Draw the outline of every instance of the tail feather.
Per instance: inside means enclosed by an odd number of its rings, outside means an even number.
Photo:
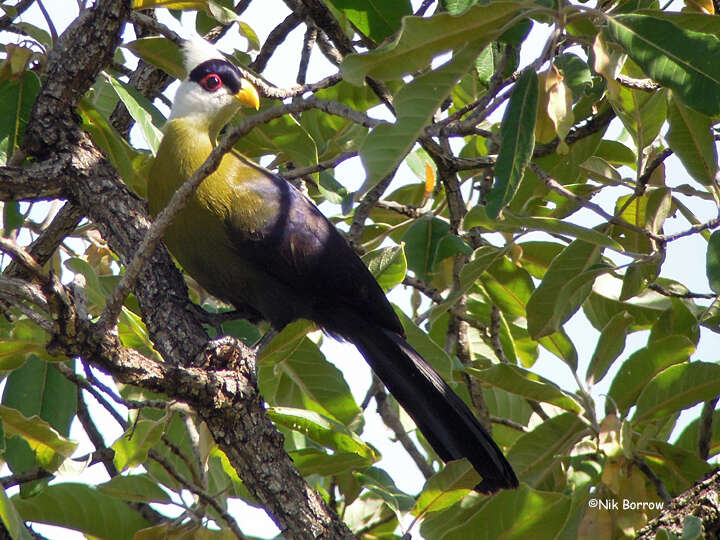
[[[501,489],[518,487],[518,479],[502,452],[468,407],[462,400],[424,359],[397,333],[377,327],[370,329],[361,325],[350,332],[343,332],[357,347],[375,372],[395,398],[412,418],[431,446],[444,461],[467,458],[484,479],[475,489],[483,493],[491,493]]]

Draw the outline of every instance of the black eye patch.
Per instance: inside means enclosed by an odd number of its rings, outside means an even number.
[[[208,74],[217,74],[221,79],[223,84],[229,89],[231,93],[235,94],[240,91],[242,76],[235,66],[226,60],[217,59],[213,59],[201,63],[190,72],[189,79],[199,84]]]

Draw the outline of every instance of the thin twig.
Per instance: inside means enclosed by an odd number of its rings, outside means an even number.
[[[50,278],[43,269],[41,265],[22,247],[18,245],[15,241],[10,238],[4,236],[0,236],[0,251],[9,254],[16,263],[21,266],[33,277],[37,279],[44,284],[48,282]]]
[[[381,200],[376,203],[376,207],[396,212],[403,215],[414,219],[424,215],[430,215],[431,211],[423,211],[422,209],[415,206],[402,204],[395,201],[385,201]]]
[[[432,5],[435,0],[423,0],[422,4],[420,6],[416,12],[415,11],[414,16],[418,16],[419,17],[424,16],[424,15],[428,8]]]
[[[77,416],[85,432],[92,443],[96,450],[102,450],[107,448],[104,439],[102,435],[93,421],[90,415],[86,404],[81,386],[77,384]],[[101,461],[109,476],[113,478],[119,474],[111,456]]]
[[[281,173],[280,176],[287,180],[291,180],[309,175],[318,172],[336,167],[337,165],[346,160],[358,156],[357,151],[350,151],[339,154],[333,158],[318,163],[312,166],[295,168]]]
[[[253,62],[249,66],[252,70],[259,73],[265,70],[269,60],[279,45],[287,38],[288,34],[298,26],[301,22],[300,17],[294,13],[290,13],[285,19],[270,32],[260,51]]]
[[[608,213],[601,207],[597,204],[570,191],[561,184],[551,177],[537,165],[531,161],[528,166],[546,185],[550,189],[560,194],[584,207],[589,209],[601,216],[609,222],[641,234],[656,241],[663,241],[663,236],[655,234],[651,232],[612,215]]]
[[[73,232],[83,217],[80,209],[71,202],[67,202],[54,217],[52,221],[28,247],[26,252],[34,259],[38,265],[42,266],[50,259],[57,248],[67,236]],[[13,277],[24,278],[28,277],[27,272],[22,270],[18,262],[12,261],[2,274],[6,277]]]
[[[666,158],[670,156],[673,152],[670,148],[666,148],[653,158],[651,162],[647,164],[643,173],[638,179],[636,184],[635,193],[638,196],[642,195],[645,191],[648,183],[654,171],[663,163]]]
[[[704,402],[699,423],[698,442],[698,451],[699,457],[703,460],[707,460],[710,453],[710,445],[712,440],[713,426],[713,420],[715,409],[719,399],[719,396]]]
[[[356,250],[360,247],[362,235],[365,228],[365,222],[375,205],[387,188],[395,174],[395,168],[393,171],[377,183],[362,199],[356,208],[351,226],[348,234],[347,239],[351,246]]]
[[[161,35],[178,45],[182,44],[184,40],[181,36],[153,18],[137,11],[131,11],[130,19],[133,24],[143,27],[150,31],[150,33]]]
[[[149,457],[158,463],[172,477],[205,503],[212,507],[225,522],[228,527],[239,540],[243,540],[246,538],[235,520],[219,502],[217,502],[216,497],[199,488],[199,487],[190,482],[174,469],[171,463],[168,461],[156,451],[151,449],[148,453]]]
[[[493,351],[500,362],[504,363],[508,363],[508,361],[500,340],[500,334],[501,324],[500,311],[496,304],[493,303],[491,307],[490,316],[490,324],[488,328],[490,336],[490,341]]]
[[[685,298],[708,299],[713,299],[717,297],[717,295],[712,293],[696,293],[688,291],[684,292],[677,292],[669,290],[656,283],[652,283],[648,285],[648,288],[664,296],[678,298]]]
[[[423,456],[408,435],[405,430],[396,412],[392,407],[385,389],[381,386],[379,390],[374,395],[377,405],[377,410],[386,426],[392,430],[396,438],[414,461],[421,472],[426,479],[430,478],[435,472],[431,466]]]
[[[656,475],[640,456],[634,456],[633,461],[651,482],[655,487],[658,494],[663,502],[667,504],[671,501],[671,497],[664,484],[660,478]]]
[[[89,393],[97,400],[124,430],[127,429],[127,421],[117,410],[108,403],[105,397],[85,379],[76,373],[70,368],[64,364],[60,363],[56,366],[58,370],[64,377]]]
[[[0,17],[0,30],[4,30],[17,18],[32,5],[35,0],[21,0],[13,7],[14,11],[14,16],[6,15]]]
[[[49,32],[53,43],[57,42],[58,36],[57,31],[50,15],[47,11],[44,5],[42,0],[37,0],[37,4],[48,26]]]
[[[314,27],[308,26],[304,37],[303,44],[296,82],[301,85],[304,85],[306,81],[307,71],[312,50],[316,42],[318,30]]]
[[[619,73],[615,78],[618,83],[628,88],[649,92],[655,92],[662,87],[651,79],[637,79]]]
[[[491,415],[489,418],[491,423],[505,426],[510,428],[524,433],[528,432],[528,428],[522,424],[516,422],[509,419],[493,416]]]
[[[666,235],[658,235],[659,240],[666,243],[674,241],[684,237],[692,235],[707,229],[713,229],[720,226],[720,216],[707,222],[694,225],[683,231],[677,233]]]

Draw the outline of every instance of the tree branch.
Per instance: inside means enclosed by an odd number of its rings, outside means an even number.
[[[133,287],[149,333],[166,363],[159,363],[121,346],[116,336],[99,332],[88,320],[78,317],[72,306],[49,297],[53,319],[53,340],[48,346],[50,351],[78,356],[111,373],[119,381],[163,393],[186,403],[195,410],[248,488],[287,536],[298,538],[352,538],[352,534],[300,475],[283,449],[283,439],[266,416],[264,405],[255,388],[252,358],[241,344],[230,340],[210,348],[200,357],[208,338],[201,325],[186,308],[187,291],[180,275],[164,249],[156,249]],[[74,109],[101,70],[111,62],[123,24],[130,14],[130,1],[99,0],[67,29],[48,56],[47,74],[26,130],[25,147],[27,153],[41,160],[47,158],[58,159],[67,164],[64,183],[68,196],[98,228],[122,263],[127,263],[149,229],[144,203],[129,191],[78,124]],[[212,366],[232,364],[232,369],[206,369],[191,367],[199,359]]]

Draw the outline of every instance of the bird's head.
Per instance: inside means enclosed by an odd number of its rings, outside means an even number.
[[[183,49],[188,77],[181,83],[174,100],[170,118],[193,117],[207,122],[209,126],[221,127],[228,122],[237,109],[243,106],[259,108],[259,95],[253,85],[244,78],[236,66],[225,58],[217,49],[203,39],[197,37],[184,41]]]

